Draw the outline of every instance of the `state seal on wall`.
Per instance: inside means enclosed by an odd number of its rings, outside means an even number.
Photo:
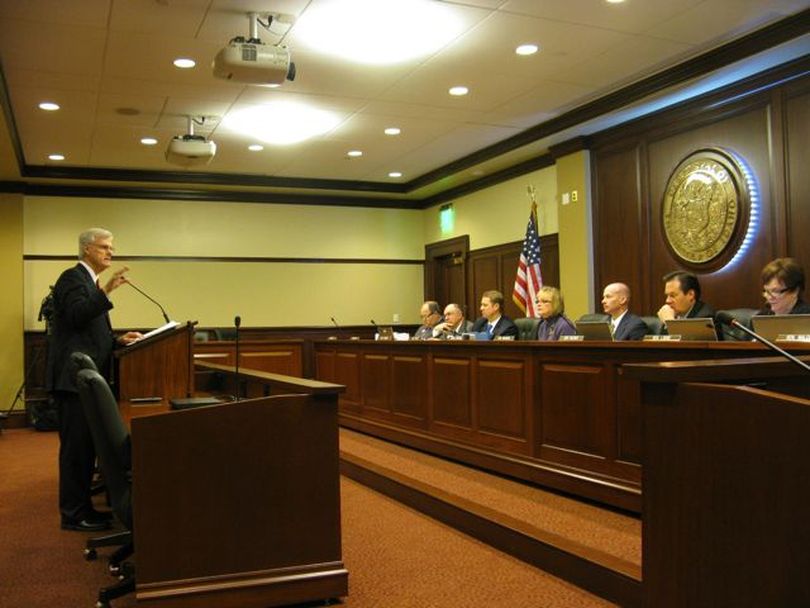
[[[718,148],[696,150],[681,161],[671,175],[667,183],[663,199],[662,211],[663,233],[668,246],[675,256],[686,265],[701,266],[733,252],[742,240],[747,229],[750,201],[746,182],[742,169],[734,155]]]

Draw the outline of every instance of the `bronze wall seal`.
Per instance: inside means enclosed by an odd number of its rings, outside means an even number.
[[[691,154],[681,161],[668,180],[664,195],[662,209],[663,233],[670,249],[682,261],[692,265],[698,265],[710,262],[728,250],[730,246],[740,240],[747,226],[748,212],[748,193],[742,170],[733,156],[720,149],[702,149]]]

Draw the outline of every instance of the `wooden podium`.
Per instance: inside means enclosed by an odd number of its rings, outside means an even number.
[[[810,606],[810,412],[810,376],[782,358],[626,365],[624,375],[641,381],[643,421],[643,572],[644,606],[659,608]]]
[[[119,401],[146,400],[160,400],[167,403],[169,399],[190,397],[193,393],[193,355],[192,344],[194,323],[190,322],[131,345],[117,349],[114,353],[117,365],[116,386]]]
[[[287,394],[142,417],[132,418],[134,535],[138,606],[177,608],[262,608],[341,597],[348,594],[348,573],[343,564],[341,550],[337,395],[344,387],[304,380],[300,390],[293,390],[294,378],[289,379]]]

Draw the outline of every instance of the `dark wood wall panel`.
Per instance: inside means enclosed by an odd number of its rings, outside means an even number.
[[[810,224],[810,109],[810,83],[806,83],[803,91],[793,96],[788,97],[785,103],[786,115],[785,139],[788,160],[787,165],[787,190],[788,194],[787,217],[787,246],[790,254],[802,260],[806,274],[810,272],[810,240],[808,236]]]
[[[392,390],[391,400],[393,414],[397,416],[422,421],[426,419],[427,399],[426,390],[427,386],[426,379],[427,368],[424,356],[408,356],[396,355],[392,361]]]
[[[583,453],[605,457],[607,448],[603,430],[610,419],[605,410],[607,403],[604,387],[609,374],[603,366],[550,364],[542,366],[541,376],[543,412],[542,423],[541,454],[554,450],[573,452],[571,464],[577,463]],[[558,458],[566,459],[564,454],[558,454]]]
[[[810,150],[810,77],[805,75],[810,64],[810,59],[754,78],[738,86],[593,137],[595,293],[599,294],[606,283],[617,280],[628,282],[634,294],[634,311],[652,315],[664,301],[661,277],[668,272],[682,267],[666,246],[661,223],[661,207],[667,181],[681,160],[698,149],[719,147],[733,152],[752,173],[757,189],[757,229],[743,255],[720,268],[709,265],[697,270],[706,300],[717,308],[760,307],[762,303],[759,275],[762,267],[773,258],[789,255],[796,256],[806,269],[810,268],[810,245],[805,237],[810,220],[810,173],[806,169]],[[596,298],[594,309],[600,309]]]
[[[501,360],[478,359],[478,388],[476,397],[479,411],[478,428],[483,432],[523,439],[526,433],[527,402],[524,393],[526,381],[525,373],[526,367],[524,360]]]
[[[363,381],[363,398],[365,407],[387,412],[390,402],[390,394],[391,388],[388,370],[389,366],[389,359],[388,355],[364,354],[362,362],[361,374]]]
[[[663,304],[663,286],[660,281],[660,276],[681,267],[665,245],[661,214],[661,206],[667,182],[673,170],[683,158],[699,148],[719,146],[732,151],[745,162],[753,173],[759,192],[759,205],[758,224],[753,241],[739,262],[714,272],[699,274],[705,300],[717,308],[758,307],[762,304],[759,272],[767,262],[778,256],[774,238],[770,170],[769,123],[770,107],[768,103],[745,113],[649,143],[648,150],[650,185],[650,216],[651,252],[650,271],[653,296],[658,293],[658,305]]]
[[[432,380],[433,402],[433,422],[441,424],[447,424],[470,429],[472,425],[470,390],[472,379],[470,359],[463,358],[434,357],[433,362],[434,372]]]
[[[620,148],[604,154],[600,157],[598,177],[596,184],[597,199],[605,203],[595,208],[594,228],[597,242],[604,244],[605,253],[596,256],[596,265],[597,298],[601,297],[602,287],[613,282],[625,282],[634,295],[631,305],[632,311],[642,314],[651,308],[651,303],[643,288],[644,284],[642,277],[647,274],[648,256],[648,242],[642,229],[645,224],[646,209],[642,202],[639,143],[632,141]]]

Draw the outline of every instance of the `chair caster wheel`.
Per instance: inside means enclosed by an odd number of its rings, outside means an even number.
[[[109,574],[113,576],[117,576],[121,574],[121,568],[120,564],[116,564],[110,563],[108,567]]]
[[[98,600],[96,603],[96,608],[110,608],[110,603],[107,601]]]
[[[97,557],[97,551],[94,549],[85,549],[84,552],[84,557],[86,561],[94,561]]]

